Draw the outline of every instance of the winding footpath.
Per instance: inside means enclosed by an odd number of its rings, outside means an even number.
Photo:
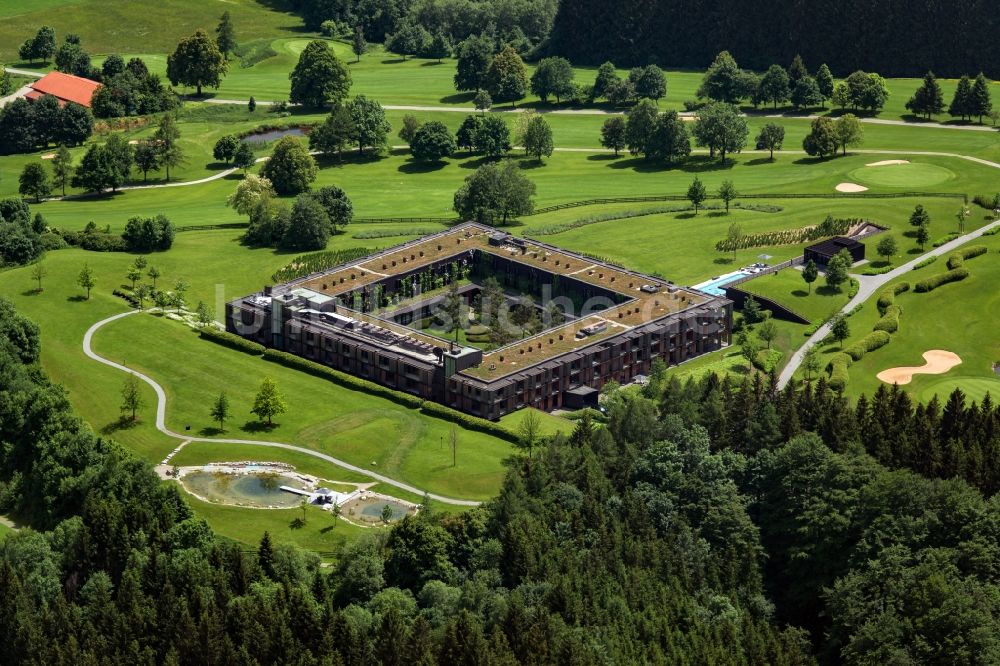
[[[859,292],[837,313],[821,326],[817,330],[793,355],[778,377],[778,388],[785,388],[801,364],[808,349],[817,345],[829,335],[833,322],[837,316],[845,315],[866,301],[888,283],[912,271],[916,264],[933,256],[942,256],[970,241],[980,237],[987,231],[1000,225],[1000,218],[978,229],[956,238],[882,275],[872,276],[855,275],[859,282]]]
[[[86,356],[100,363],[131,374],[150,385],[157,395],[156,418],[156,427],[161,433],[185,443],[194,443],[198,442],[236,444],[284,449],[315,457],[345,469],[367,476],[380,482],[420,496],[424,494],[423,490],[314,450],[285,443],[255,440],[192,437],[173,432],[166,426],[166,395],[164,389],[153,379],[128,367],[105,358],[93,351],[92,342],[94,334],[104,326],[120,319],[143,312],[139,310],[131,310],[104,319],[92,325],[85,334],[83,341],[83,350]],[[431,499],[447,504],[472,507],[479,506],[481,502],[450,498],[431,493],[427,493]]]

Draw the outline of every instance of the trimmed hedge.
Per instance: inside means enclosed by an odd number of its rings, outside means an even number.
[[[934,248],[939,247],[951,241],[960,236],[959,232],[951,232],[936,240],[932,245]]]
[[[853,278],[850,278],[849,283],[848,300],[852,299],[858,294],[860,287],[859,281]]]
[[[936,255],[933,255],[915,264],[913,270],[917,270],[928,266],[934,263],[938,258]]]
[[[997,234],[1000,233],[1000,226],[997,226],[982,233],[982,236],[992,236]]]
[[[518,442],[517,435],[499,424],[491,421],[470,415],[429,400],[424,400],[420,408],[421,412],[427,415],[450,421],[467,429],[482,432],[512,442]]]
[[[829,386],[834,390],[841,393],[846,387],[849,381],[849,373],[848,369],[852,362],[851,357],[845,353],[838,353],[833,356],[828,365],[830,372]]]
[[[263,355],[267,349],[263,345],[226,331],[221,331],[212,327],[205,326],[200,329],[200,334],[202,338],[212,341],[227,347],[255,355]]]
[[[895,267],[891,265],[881,267],[877,268],[871,268],[861,273],[866,276],[875,276],[885,274],[893,270]]]
[[[963,280],[969,276],[969,270],[963,267],[962,267],[927,278],[916,283],[914,289],[918,293],[924,293],[929,292],[945,284]]]
[[[899,323],[899,318],[902,312],[901,306],[895,305],[891,305],[886,308],[885,312],[878,322],[874,326],[873,330],[878,331],[884,331],[888,333],[894,333],[898,331]]]
[[[896,296],[909,290],[911,285],[907,282],[903,282],[892,287],[888,287],[881,292],[877,304],[880,313],[884,314],[886,309],[894,303]]]
[[[264,359],[289,367],[304,371],[315,376],[326,379],[345,387],[363,391],[376,396],[383,397],[403,406],[415,409],[419,408],[424,401],[421,397],[397,391],[368,380],[345,373],[316,362],[285,352],[273,349],[266,349],[263,353]]]
[[[880,330],[875,330],[842,351],[846,354],[854,361],[858,361],[862,359],[867,352],[873,351],[889,343],[891,338],[888,332]]]
[[[977,257],[988,252],[988,248],[981,245],[971,246],[953,252],[949,257],[947,264],[949,269],[954,269],[962,267],[965,260]]]

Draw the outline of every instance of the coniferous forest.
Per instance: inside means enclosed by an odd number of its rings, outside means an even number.
[[[0,627],[6,664],[627,664],[996,663],[1000,658],[1000,506],[990,495],[998,484],[994,452],[1000,444],[1000,412],[990,403],[966,407],[956,395],[943,406],[914,407],[903,394],[889,389],[852,407],[823,384],[777,394],[762,374],[736,384],[713,377],[681,384],[658,368],[642,393],[611,390],[606,425],[584,416],[570,435],[554,437],[533,459],[515,458],[498,496],[481,508],[453,516],[429,510],[348,547],[332,568],[321,568],[317,556],[264,538],[254,550],[218,537],[190,511],[174,485],[162,484],[146,462],[89,430],[72,412],[64,392],[40,370],[38,328],[0,300],[0,508],[31,527],[0,541]]]
[[[774,62],[787,63],[797,52],[808,62],[825,62],[835,71],[870,70],[889,76],[921,76],[928,68],[943,76],[958,76],[969,71],[991,72],[996,76],[995,40],[1000,20],[995,3],[980,0],[958,3],[941,0],[848,0],[837,2],[786,0],[668,0],[607,2],[603,0],[562,0],[552,28],[550,50],[576,63],[597,65],[607,60],[623,65],[642,65],[653,61],[669,67],[704,68],[722,48],[728,50],[745,66],[763,71]]]

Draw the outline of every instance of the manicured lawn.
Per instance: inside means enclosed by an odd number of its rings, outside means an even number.
[[[903,308],[899,330],[888,345],[867,355],[849,368],[850,378],[846,393],[854,398],[863,393],[871,395],[880,383],[875,374],[889,368],[923,365],[922,353],[935,348],[957,353],[963,362],[944,375],[916,375],[911,383],[902,387],[916,399],[924,401],[936,393],[943,401],[954,387],[967,389],[971,398],[979,399],[989,390],[994,397],[1000,396],[1000,378],[992,371],[992,364],[1000,359],[1000,330],[995,324],[995,314],[1000,306],[1000,293],[994,288],[1000,278],[1000,238],[993,236],[973,242],[989,246],[991,252],[966,262],[970,276],[963,281],[943,286],[929,293],[907,292],[896,297],[896,303]],[[847,345],[869,332],[879,316],[874,298],[849,320],[852,335]],[[912,284],[922,278],[948,270],[940,259],[932,265],[914,272],[903,279]]]
[[[274,9],[277,3],[267,3],[254,0],[228,0],[224,3],[195,0],[164,0],[110,3],[99,0],[11,0],[0,5],[0,60],[17,63],[17,49],[24,40],[33,35],[42,24],[55,28],[57,41],[61,43],[66,33],[77,33],[81,38],[82,45],[90,54],[126,53],[139,51],[166,53],[174,49],[178,41],[200,28],[212,33],[222,13],[228,9],[233,17],[237,38],[240,42],[262,37],[301,34],[303,21],[295,15]]]
[[[353,525],[344,520],[335,520],[332,514],[317,507],[306,507],[306,524],[300,525],[296,520],[303,517],[301,508],[281,509],[252,509],[205,502],[185,493],[187,501],[197,514],[206,520],[216,533],[247,545],[255,550],[265,532],[269,532],[273,540],[278,543],[293,543],[303,548],[319,553],[324,560],[329,560],[338,547],[349,541],[356,539],[372,529]]]
[[[848,301],[848,286],[844,284],[839,291],[828,287],[821,276],[813,283],[811,293],[802,278],[802,273],[794,268],[790,268],[741,284],[740,288],[752,293],[761,295],[772,299],[809,319],[814,323],[819,323],[827,319],[842,308]]]
[[[480,433],[460,430],[457,464],[452,468],[452,454],[448,442],[452,424],[358,391],[346,390],[321,379],[201,340],[188,327],[153,316],[136,316],[109,325],[95,337],[95,350],[108,358],[121,361],[157,379],[168,393],[167,425],[179,432],[190,424],[192,431],[213,436],[215,429],[206,408],[221,391],[227,392],[233,407],[233,417],[224,436],[282,441],[315,449],[437,493],[471,499],[485,499],[495,492],[504,473],[502,461],[513,453],[509,444]],[[288,405],[288,412],[276,418],[276,427],[264,427],[248,412],[262,377],[274,378]],[[136,345],[131,341],[157,339],[158,346]],[[164,347],[172,352],[164,356]]]
[[[868,186],[892,188],[907,188],[911,190],[931,188],[945,184],[957,177],[955,173],[946,167],[928,163],[903,164],[874,166],[866,166],[851,171],[848,175],[852,180]]]

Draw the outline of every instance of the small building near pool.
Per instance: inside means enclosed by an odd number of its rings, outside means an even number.
[[[804,252],[804,262],[812,260],[816,265],[826,266],[835,255],[846,249],[855,263],[865,259],[865,245],[857,240],[845,237],[834,237],[806,248]]]

